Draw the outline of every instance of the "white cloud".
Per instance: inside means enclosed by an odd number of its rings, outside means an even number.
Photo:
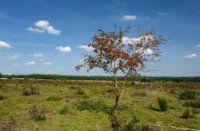
[[[0,41],[0,48],[11,48],[11,45],[8,43],[4,41]]]
[[[184,58],[192,59],[197,58],[197,54],[194,53],[184,56]]]
[[[26,65],[35,65],[37,63],[33,61],[30,61],[25,64]]]
[[[200,48],[200,44],[197,45],[195,46]]]
[[[39,58],[43,58],[45,55],[41,53],[37,53],[33,55],[34,57]]]
[[[41,33],[48,32],[46,33],[54,35],[58,35],[62,32],[61,31],[54,28],[49,22],[50,21],[44,20],[40,20],[36,22],[35,25],[37,27],[32,28],[34,27],[30,27],[26,30],[37,33]]]
[[[44,62],[44,65],[52,65],[52,63],[50,62]]]
[[[161,11],[157,12],[159,14],[157,15],[164,16],[168,16],[168,14],[164,12],[159,12]]]
[[[60,52],[65,53],[71,52],[71,48],[68,46],[63,47],[65,46],[60,46],[55,48]]]
[[[135,15],[124,15],[122,18],[122,20],[126,21],[131,20],[136,20],[137,18],[137,16]]]
[[[93,51],[94,49],[94,48],[90,46],[90,47],[87,45],[81,45],[76,47],[79,48],[83,49],[87,51]]]
[[[45,33],[45,30],[44,30],[37,28],[29,27],[27,30],[31,32],[38,33]]]
[[[40,20],[36,22],[35,25],[36,26],[42,28],[44,28],[50,25],[49,21],[45,20]]]

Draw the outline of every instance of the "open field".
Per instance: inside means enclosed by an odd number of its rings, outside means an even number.
[[[112,82],[105,82],[97,81],[89,82],[85,81],[43,80],[0,80],[0,130],[33,131],[37,130],[42,131],[112,131],[118,122],[118,130],[134,130],[132,126],[135,128],[147,131],[153,130],[160,131],[193,130],[191,129],[200,130],[200,83],[187,82],[187,83],[182,82],[178,83],[172,82],[139,83],[140,84],[128,83],[124,89],[120,101],[118,116],[114,121],[111,115],[114,105],[115,91]],[[167,100],[168,106],[168,111],[160,111],[157,101],[157,97],[162,97]],[[186,109],[188,107],[191,115],[187,119],[183,117],[183,113]],[[137,119],[137,122],[131,125],[130,122]]]

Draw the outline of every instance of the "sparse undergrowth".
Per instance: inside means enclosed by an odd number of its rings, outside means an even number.
[[[2,99],[0,102],[0,131],[4,127],[13,131],[18,130],[65,130],[73,131],[76,130],[92,130],[96,131],[100,130],[111,131],[114,129],[118,129],[120,131],[160,131],[159,127],[164,131],[174,131],[169,126],[194,129],[200,129],[200,110],[198,105],[199,99],[199,83],[150,83],[129,85],[124,89],[119,108],[119,114],[117,118],[112,118],[113,102],[115,91],[112,87],[112,83],[110,84],[98,81],[97,83],[84,81],[51,81],[45,80],[39,81],[13,80],[3,81],[3,86],[0,90],[0,92]],[[190,95],[185,95],[188,97],[181,97],[184,99],[180,99],[180,95],[184,92],[181,88],[187,88],[197,93],[197,95],[193,95],[195,93],[185,93]],[[23,89],[27,89],[29,96],[22,95]],[[158,96],[162,96],[162,100],[157,101]],[[26,86],[28,85],[34,85],[35,89]],[[11,119],[9,116],[15,116]],[[189,106],[190,110],[186,110]]]

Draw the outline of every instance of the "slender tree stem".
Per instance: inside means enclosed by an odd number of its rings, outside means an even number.
[[[114,75],[114,81],[116,93],[115,104],[115,110],[114,115],[117,115],[119,105],[119,101],[121,96],[121,91],[118,87],[117,79],[116,74],[115,72]]]

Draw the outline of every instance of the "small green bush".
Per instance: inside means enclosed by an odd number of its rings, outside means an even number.
[[[181,118],[186,119],[192,118],[193,116],[193,115],[192,111],[188,108],[186,109],[185,109],[181,117]]]
[[[185,90],[184,92],[180,93],[179,98],[183,100],[191,100],[196,99],[198,95],[196,91],[192,90]]]
[[[45,111],[36,107],[34,104],[29,111],[30,115],[31,113],[31,118],[36,121],[45,121],[46,120],[46,116],[44,114]]]
[[[25,88],[22,92],[22,95],[27,96],[39,94],[39,90],[35,87],[31,85],[30,86],[29,88]]]
[[[28,89],[24,89],[22,92],[22,95],[27,96],[31,95],[30,91]]]
[[[160,110],[161,111],[167,111],[168,109],[168,103],[166,99],[162,97],[158,97],[157,100]]]
[[[59,114],[65,115],[68,111],[69,113],[69,106],[68,105],[64,105],[59,111]]]

